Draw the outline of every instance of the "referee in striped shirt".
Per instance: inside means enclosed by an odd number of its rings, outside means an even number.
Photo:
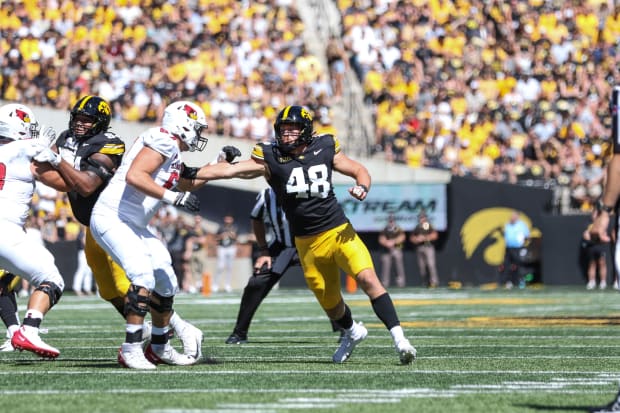
[[[272,188],[268,187],[259,192],[256,202],[250,214],[252,222],[252,228],[258,247],[258,253],[255,259],[253,273],[244,289],[234,330],[224,343],[228,344],[239,344],[248,343],[247,335],[252,319],[260,304],[284,274],[288,268],[294,265],[299,265],[299,260],[287,219]],[[342,330],[332,322],[332,329],[334,332]]]

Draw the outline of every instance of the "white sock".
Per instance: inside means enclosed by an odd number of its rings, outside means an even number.
[[[183,328],[187,323],[186,322],[186,321],[181,318],[176,311],[174,311],[171,317],[169,322],[169,326],[178,334]]]
[[[161,327],[157,327],[153,326],[152,329],[152,335],[167,335],[167,334],[169,330],[169,326]]]
[[[143,324],[132,324],[126,323],[126,330],[124,330],[128,333],[134,333],[138,331],[143,328]]]
[[[391,329],[390,330],[394,343],[397,343],[405,339],[404,332],[401,326],[397,325]]]
[[[360,330],[361,330],[359,324],[353,320],[353,323],[350,329],[348,330],[351,337],[355,338],[359,337],[361,333]]]
[[[28,309],[25,316],[26,318],[43,319],[43,313],[37,310],[32,309]]]

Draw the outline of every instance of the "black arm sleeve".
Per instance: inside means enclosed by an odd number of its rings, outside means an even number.
[[[94,172],[98,176],[105,182],[109,181],[113,175],[115,173],[107,167],[91,157],[86,158],[87,167],[86,170]]]

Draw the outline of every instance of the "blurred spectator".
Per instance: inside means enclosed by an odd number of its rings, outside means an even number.
[[[172,263],[179,285],[182,290],[187,287],[185,280],[189,267],[189,262],[188,255],[186,250],[188,241],[192,236],[189,224],[187,224],[183,215],[178,215],[175,220],[175,224],[169,238],[167,240],[167,247],[172,259]]]
[[[215,277],[214,277],[211,290],[218,293],[222,279],[224,283],[224,288],[226,292],[232,292],[232,277],[234,261],[237,253],[237,244],[236,246],[238,232],[237,227],[234,223],[234,217],[228,214],[223,217],[223,222],[218,229],[216,236],[217,244],[217,265]]]
[[[406,283],[402,248],[406,239],[405,231],[397,224],[393,216],[391,214],[388,219],[388,223],[380,233],[378,240],[379,244],[383,247],[381,254],[381,280],[384,287],[390,286],[390,281],[392,269],[393,262],[396,270],[396,285],[399,287],[405,287]]]
[[[586,289],[591,290],[597,287],[597,274],[599,282],[598,287],[602,290],[607,288],[607,253],[611,251],[609,241],[603,241],[598,238],[593,238],[590,232],[591,222],[582,235],[582,251],[585,257],[588,282],[587,280]],[[593,221],[599,213],[595,208],[591,215]]]
[[[507,289],[509,289],[516,285],[521,288],[525,288],[525,284],[521,254],[522,250],[525,246],[530,234],[528,226],[520,217],[518,211],[513,211],[510,216],[509,222],[504,225],[503,232],[505,244],[505,250],[504,261],[500,269],[502,281]]]
[[[422,281],[425,284],[430,288],[436,288],[439,284],[439,280],[437,271],[436,260],[435,242],[438,238],[438,233],[429,221],[426,213],[423,211],[418,214],[418,223],[411,233],[409,237],[410,242],[414,245],[417,262]]]
[[[185,292],[194,293],[198,291],[202,286],[202,276],[207,267],[208,247],[208,231],[200,215],[193,215],[193,224],[191,227],[191,234],[186,242],[185,255],[184,259],[188,261],[189,265],[182,285]]]
[[[487,141],[494,129],[506,149],[521,149],[524,131],[534,130],[541,147],[552,137],[561,141],[557,165],[570,164],[562,173],[571,177],[572,160],[562,147],[582,144],[584,140],[608,140],[610,124],[606,102],[612,85],[620,82],[615,41],[620,36],[619,9],[604,2],[492,2],[473,0],[465,6],[450,1],[430,2],[426,8],[410,2],[339,1],[343,33],[331,36],[321,47],[323,56],[314,55],[304,44],[304,23],[292,2],[238,2],[227,0],[217,2],[146,3],[140,6],[110,7],[107,2],[64,2],[59,12],[42,14],[35,3],[7,3],[0,13],[0,99],[66,109],[86,92],[100,94],[110,101],[119,119],[154,122],[168,102],[183,95],[197,96],[209,118],[211,132],[223,136],[245,136],[256,141],[272,138],[269,124],[275,109],[287,104],[291,96],[315,109],[319,96],[325,95],[329,110],[345,93],[344,70],[352,69],[358,77],[375,124],[375,140],[366,151],[415,167],[443,167],[457,174],[497,180],[514,179],[515,155],[507,152],[500,162],[488,152]],[[544,185],[557,183],[544,160],[537,158]],[[411,123],[426,119],[430,135],[422,135]],[[418,139],[404,145],[400,131],[404,129]],[[590,201],[576,201],[576,209],[590,209]],[[460,136],[465,122],[472,124],[467,132],[474,136]],[[488,157],[495,161],[492,174],[487,170]],[[253,121],[252,130],[245,133],[244,123]],[[244,119],[234,131],[232,120]],[[456,143],[456,149],[450,151],[447,142]]]

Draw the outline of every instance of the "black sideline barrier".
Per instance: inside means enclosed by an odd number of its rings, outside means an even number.
[[[580,259],[580,238],[589,221],[588,215],[560,216],[550,214],[552,195],[550,190],[463,178],[453,177],[448,189],[448,231],[441,233],[437,245],[438,271],[442,287],[451,282],[458,282],[465,286],[475,286],[498,281],[498,266],[503,260],[503,226],[512,210],[518,210],[530,225],[540,245],[540,265],[532,268],[536,280],[548,285],[585,285],[585,278]],[[207,185],[198,192],[201,202],[201,214],[207,219],[219,222],[225,213],[233,213],[241,232],[250,232],[249,212],[255,201],[256,193],[211,185]],[[54,254],[69,291],[76,264],[75,242],[60,242],[47,245]],[[405,266],[408,286],[423,286],[417,266],[412,246],[407,242],[404,252]],[[371,251],[377,272],[380,273],[380,248],[377,241],[378,233],[360,233]],[[281,287],[300,287],[305,285],[301,270],[293,267],[281,281]],[[608,272],[611,279],[612,268],[610,263]]]

